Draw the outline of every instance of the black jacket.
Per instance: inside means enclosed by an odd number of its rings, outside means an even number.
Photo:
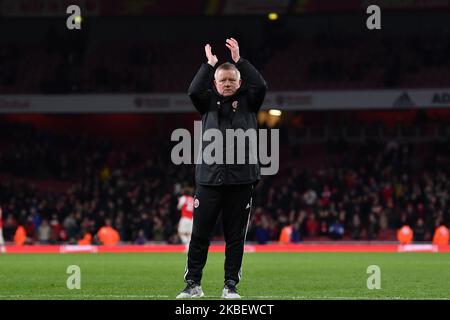
[[[207,63],[202,64],[191,84],[188,91],[189,96],[195,107],[202,116],[202,133],[209,129],[218,129],[222,132],[224,143],[223,158],[223,164],[207,164],[203,162],[196,165],[195,179],[197,184],[208,185],[221,185],[257,183],[260,179],[260,163],[250,164],[248,159],[249,153],[248,139],[246,139],[246,159],[245,164],[226,164],[225,160],[226,138],[225,129],[253,129],[257,130],[257,120],[256,116],[264,100],[267,89],[266,83],[259,72],[246,60],[242,58],[235,64],[241,74],[242,85],[233,96],[225,97],[219,94],[214,87],[213,82],[215,69]],[[203,141],[202,146],[202,152],[210,142]],[[235,142],[235,159],[237,146]]]

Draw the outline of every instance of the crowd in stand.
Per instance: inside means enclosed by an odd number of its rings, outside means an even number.
[[[193,184],[194,166],[174,166],[170,160],[170,144],[165,144],[163,139],[144,148],[121,149],[108,140],[95,140],[75,135],[71,138],[61,134],[35,129],[27,125],[3,125],[0,153],[0,174],[9,174],[0,180],[0,198],[4,219],[3,233],[6,241],[11,241],[18,226],[24,226],[29,243],[76,243],[87,233],[95,235],[105,223],[110,223],[118,232],[122,241],[141,244],[151,240],[178,244],[177,225],[180,213],[175,206],[183,186]],[[340,155],[339,159],[318,169],[301,166],[289,159],[276,176],[264,177],[256,189],[247,240],[262,243],[278,240],[283,227],[290,224],[293,228],[293,241],[341,239],[356,240],[395,240],[384,235],[406,224],[413,228],[416,241],[430,241],[436,227],[443,223],[450,226],[450,158],[449,141],[435,142],[424,147],[414,144],[402,144],[395,142],[366,141],[362,144],[340,144],[336,149],[331,142],[324,146],[327,155]],[[53,190],[34,186],[30,179],[65,181],[65,189]],[[215,231],[215,239],[221,239],[220,222]]]
[[[192,41],[157,43],[146,41],[89,41],[88,35],[81,33],[65,38],[55,30],[50,28],[40,47],[30,47],[13,45],[3,46],[0,50],[0,91],[10,93],[44,93],[48,94],[87,93],[185,92],[199,63],[204,59],[200,44]],[[293,38],[286,32],[274,36],[268,33],[263,44],[252,45],[243,41],[243,53],[263,74],[272,90],[289,90],[359,88],[387,88],[433,86],[445,86],[450,84],[450,38],[445,33],[435,33],[431,35],[397,38],[393,36],[369,38],[364,35],[352,35],[318,34],[311,38]],[[181,59],[178,53],[182,51],[191,53]],[[33,68],[33,73],[21,72]]]
[[[2,139],[7,142],[0,152],[0,172],[9,174],[7,178],[0,180],[0,203],[4,211],[4,234],[6,239],[12,240],[13,234],[19,224],[24,226],[30,241],[51,242],[65,241],[74,243],[86,233],[96,234],[100,227],[104,225],[106,219],[110,219],[124,241],[134,241],[141,237],[158,241],[178,241],[174,238],[179,213],[176,209],[177,199],[182,186],[176,183],[191,181],[192,168],[171,166],[170,152],[162,153],[155,148],[170,149],[162,143],[146,146],[145,152],[153,155],[148,157],[134,148],[117,150],[106,140],[90,140],[85,136],[56,134],[19,124],[9,125],[4,122]],[[66,181],[67,190],[62,192],[42,191],[32,185],[27,179]]]
[[[428,149],[431,153],[422,160],[415,145],[399,145],[395,142],[387,144],[373,142],[362,145],[350,147],[355,149],[350,155],[343,158],[341,162],[314,172],[305,168],[290,167],[286,180],[277,185],[268,184],[260,199],[253,218],[253,226],[251,236],[256,238],[259,243],[276,239],[282,226],[289,224],[294,225],[294,232],[298,240],[321,236],[327,239],[377,240],[384,233],[389,230],[396,230],[403,225],[409,225],[413,228],[416,241],[430,241],[436,227],[443,223],[447,225],[450,221],[450,173],[448,169],[449,154],[448,143],[438,143]],[[342,148],[341,153],[351,152]]]

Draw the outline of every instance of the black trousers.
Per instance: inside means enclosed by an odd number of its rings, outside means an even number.
[[[193,227],[191,239],[189,246],[187,265],[185,271],[185,280],[194,280],[201,283],[202,272],[207,260],[207,256],[211,238],[220,212],[222,212],[222,222],[224,235],[226,244],[225,253],[225,281],[232,280],[238,283],[241,277],[241,268],[244,250],[244,245],[252,203],[253,185],[251,184],[241,185],[213,186],[197,185],[194,200]]]

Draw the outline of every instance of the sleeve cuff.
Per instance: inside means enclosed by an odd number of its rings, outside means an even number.
[[[214,67],[207,62],[205,62],[204,65],[205,65],[211,70],[215,70],[215,67]]]
[[[237,66],[242,64],[245,60],[244,58],[240,57],[240,59],[236,62],[233,63]]]

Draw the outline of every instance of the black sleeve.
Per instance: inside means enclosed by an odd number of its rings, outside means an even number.
[[[188,94],[191,100],[195,107],[201,114],[205,113],[208,109],[210,103],[211,93],[211,87],[212,81],[214,74],[214,69],[211,65],[207,63],[203,63],[192,81],[188,90]]]
[[[247,59],[240,58],[240,60],[235,64],[241,74],[243,85],[247,87],[249,92],[249,101],[251,109],[255,112],[258,112],[264,100],[267,89],[267,85],[261,74],[258,71]]]

